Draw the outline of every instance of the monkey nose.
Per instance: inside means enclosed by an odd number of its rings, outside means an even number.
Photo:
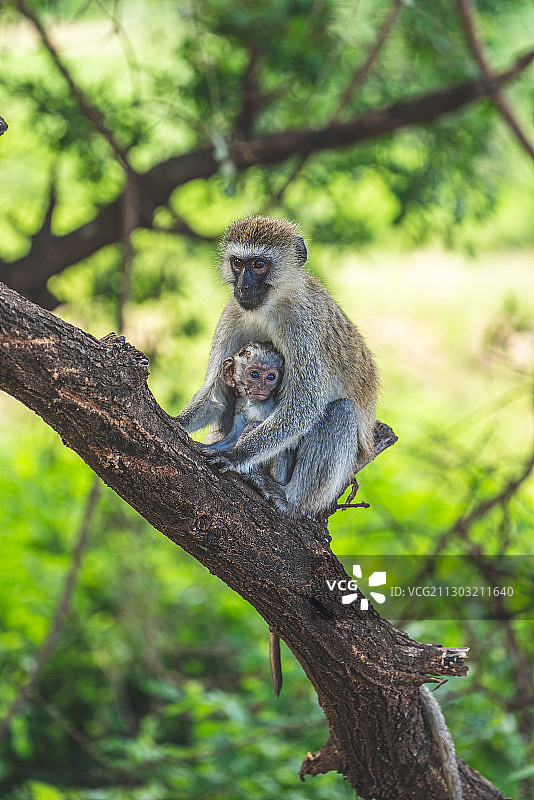
[[[243,290],[247,291],[253,288],[253,282],[252,277],[249,271],[246,268],[242,273],[238,282],[239,287]]]

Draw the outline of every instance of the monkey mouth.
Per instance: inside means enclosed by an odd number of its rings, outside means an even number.
[[[258,307],[261,303],[261,299],[256,297],[252,298],[246,297],[247,298],[238,296],[237,299],[241,306],[246,310],[252,310]]]
[[[251,310],[255,309],[259,307],[263,301],[265,293],[259,292],[249,293],[251,292],[244,293],[238,290],[235,291],[235,296],[241,306],[246,310]]]

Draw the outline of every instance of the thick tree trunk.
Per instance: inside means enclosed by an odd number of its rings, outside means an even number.
[[[378,615],[373,608],[363,612],[354,605],[342,606],[339,595],[327,589],[326,580],[347,578],[342,567],[330,549],[327,527],[306,520],[288,521],[236,476],[212,472],[197,446],[157,404],[147,387],[147,359],[135,349],[112,335],[100,341],[53,316],[0,284],[0,387],[32,409],[59,433],[66,445],[76,450],[100,477],[157,529],[185,549],[256,608],[271,628],[281,636],[303,666],[318,695],[330,728],[330,739],[317,754],[305,757],[300,777],[333,770],[343,773],[362,797],[378,799],[448,800],[449,796],[442,777],[439,751],[424,720],[418,691],[421,684],[438,675],[464,675],[468,669],[452,650],[413,641]],[[465,800],[504,799],[502,794],[471,768],[459,761]]]

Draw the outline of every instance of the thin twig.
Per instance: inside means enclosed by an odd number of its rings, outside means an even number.
[[[370,508],[370,503],[363,501],[359,503],[349,503],[349,502],[338,504],[336,506],[336,510],[343,510],[341,511],[347,510],[351,508]]]
[[[404,0],[394,0],[393,4],[388,15],[379,30],[375,40],[371,47],[363,64],[359,67],[355,71],[350,82],[345,89],[339,100],[332,119],[337,119],[341,113],[351,102],[357,89],[363,84],[371,70],[373,65],[388,39],[404,5]]]
[[[391,33],[404,4],[404,0],[394,0],[393,6],[381,27],[362,65],[357,68],[340,98],[329,121],[337,121],[341,113],[351,101],[355,92],[365,81]],[[310,156],[305,155],[300,157],[296,165],[282,185],[262,209],[264,213],[279,205],[287,190],[303,169]]]
[[[119,160],[125,171],[127,182],[121,198],[121,237],[123,248],[121,271],[121,281],[118,300],[118,331],[122,331],[124,324],[124,308],[130,296],[131,268],[133,253],[131,242],[132,233],[139,224],[139,187],[137,176],[130,163],[126,150],[119,145],[112,130],[108,127],[102,113],[87,97],[75,82],[41,23],[24,0],[17,0],[17,6],[21,14],[31,22],[38,32],[42,42],[52,58],[58,70],[62,74],[82,112],[98,132],[108,143]],[[53,209],[53,201],[51,203],[49,219],[45,221],[45,230],[50,231],[51,214]],[[56,198],[52,194],[52,201]]]
[[[107,125],[101,112],[86,96],[73,79],[69,71],[63,62],[44,28],[37,17],[24,0],[16,0],[17,7],[20,13],[31,22],[37,31],[43,44],[52,58],[58,70],[62,75],[68,85],[71,92],[83,113],[102,137],[106,140],[128,173],[133,172],[126,150],[116,141],[114,133]]]
[[[94,511],[100,492],[100,481],[95,477],[85,505],[82,521],[72,556],[72,563],[66,578],[63,592],[56,607],[52,622],[46,637],[36,655],[34,665],[26,681],[20,689],[18,695],[10,706],[6,716],[0,724],[0,740],[5,736],[13,720],[21,710],[31,695],[41,675],[43,669],[56,645],[65,620],[68,615],[76,580],[80,567],[83,553],[87,543]]]
[[[129,69],[132,92],[132,98],[135,104],[139,104],[141,100],[140,66],[136,54],[135,49],[126,31],[116,15],[119,7],[115,7],[110,11],[102,0],[96,0],[97,5],[106,16],[110,19],[112,27],[112,34],[116,35],[121,45],[125,59]]]
[[[262,213],[264,214],[271,210],[280,204],[288,188],[298,176],[310,156],[309,155],[299,156],[297,163],[292,170],[284,182],[276,192],[267,202],[262,209]]]
[[[355,18],[360,4],[359,0],[353,0],[352,6],[349,13],[346,18],[345,23],[335,42],[334,42],[327,55],[316,79],[313,87],[304,104],[304,108],[308,109],[311,103],[321,86],[325,81],[333,63],[342,51],[347,32],[351,30],[356,26],[356,22]]]
[[[197,54],[198,52],[199,62],[205,78],[211,107],[211,116],[212,128],[214,125],[219,133],[224,136],[225,121],[222,109],[221,89],[219,83],[216,71],[211,61],[208,56],[205,45],[206,38],[204,30],[200,27],[200,15],[197,0],[191,0],[191,18],[195,33]]]
[[[516,478],[510,479],[500,491],[476,505],[468,515],[461,514],[454,523],[441,533],[426,563],[413,579],[413,585],[420,585],[426,576],[431,573],[433,563],[454,536],[458,536],[464,541],[468,541],[468,534],[472,525],[483,517],[494,508],[501,506],[505,507],[523,484],[530,476],[534,470],[534,447],[521,472]]]
[[[476,33],[470,4],[469,0],[456,0],[464,27],[467,41],[473,56],[485,78],[489,81],[493,80],[494,74],[486,57]],[[503,119],[513,133],[524,150],[534,159],[534,148],[521,127],[503,90],[499,88],[494,88],[489,91],[492,98]]]
[[[131,277],[134,252],[132,241],[132,234],[139,224],[139,200],[138,183],[134,176],[129,173],[121,199],[121,228],[122,250],[120,285],[118,294],[117,325],[119,335],[124,330],[124,311],[131,294]]]
[[[494,495],[481,502],[467,515],[460,515],[451,528],[446,531],[438,541],[434,554],[437,555],[439,552],[438,548],[443,537],[447,537],[451,534],[456,534],[465,540],[467,532],[474,523],[483,517],[495,507],[506,505],[524,482],[529,478],[534,469],[534,448],[529,458],[526,462],[522,471],[517,477],[512,479],[498,492]]]

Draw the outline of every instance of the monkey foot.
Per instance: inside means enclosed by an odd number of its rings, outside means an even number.
[[[258,471],[254,471],[247,474],[243,475],[244,479],[260,493],[262,497],[273,504],[281,514],[289,514],[291,510],[285,494],[282,488],[274,481],[269,477]]]
[[[216,450],[215,451],[211,445],[202,445],[201,448],[202,452],[206,457],[208,463],[222,473],[232,471],[241,475],[241,471],[237,465],[232,462],[228,456]]]
[[[211,467],[215,467],[220,473],[233,472],[238,475],[256,490],[265,499],[274,505],[280,513],[287,514],[291,513],[291,508],[282,487],[271,478],[259,470],[245,470],[241,468],[230,459],[227,455],[215,450],[209,445],[202,445],[201,449]]]

